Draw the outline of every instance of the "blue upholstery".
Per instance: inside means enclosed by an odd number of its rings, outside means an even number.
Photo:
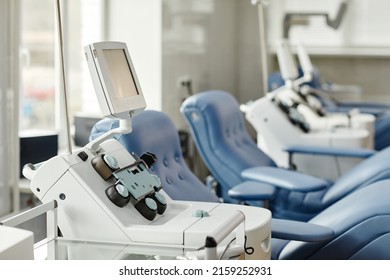
[[[232,187],[246,180],[244,171],[258,166],[275,166],[274,162],[260,150],[248,134],[243,123],[243,117],[239,109],[239,105],[232,95],[223,91],[207,91],[190,97],[183,103],[181,110],[190,127],[196,146],[205,163],[216,180],[220,183],[223,194],[227,194]],[[390,147],[372,156],[352,169],[337,180],[334,184],[330,184],[323,190],[309,192],[295,191],[279,188],[269,205],[274,217],[306,221],[345,196],[371,183],[385,179],[390,179]],[[255,179],[252,175],[251,180]]]
[[[377,259],[390,259],[390,250],[388,250],[390,243],[390,205],[388,198],[390,195],[390,181],[387,180],[378,182],[352,193],[326,209],[308,222],[332,228],[335,232],[335,236],[332,240],[323,242],[305,242],[280,240],[272,239],[272,258],[275,259]]]
[[[241,177],[241,171],[248,168],[256,166],[276,166],[273,160],[260,150],[251,139],[247,131],[240,111],[236,110],[237,103],[225,102],[219,98],[222,96],[210,94],[210,102],[206,103],[197,103],[192,107],[188,106],[190,102],[185,102],[186,105],[184,115],[188,118],[192,118],[194,121],[190,123],[191,130],[196,132],[192,136],[197,147],[209,170],[221,185],[218,195],[222,197],[226,202],[237,202],[228,195],[229,188],[239,184],[243,181]],[[220,101],[224,102],[223,106],[219,106]],[[201,145],[198,143],[207,143],[207,145]],[[199,101],[190,98],[190,101]],[[206,114],[204,117],[200,112]],[[213,125],[217,123],[221,125]]]
[[[310,224],[272,219],[272,235],[284,238],[295,238],[312,241],[310,242],[300,242],[276,239],[272,239],[272,258],[277,259],[390,259],[389,240],[390,225],[389,221],[390,205],[387,198],[390,194],[390,181],[384,181],[355,192],[331,206],[311,220]],[[145,111],[133,118],[133,133],[116,137],[131,152],[141,154],[146,151],[154,152],[159,159],[153,166],[153,172],[161,178],[163,182],[168,178],[172,178],[171,184],[165,184],[164,188],[171,197],[179,197],[185,200],[217,201],[216,196],[198,179],[191,172],[182,159],[177,132],[174,125],[164,113],[152,111]],[[117,120],[105,119],[96,124],[91,133],[91,139],[95,138],[118,125]],[[248,181],[240,187],[252,189]],[[180,176],[177,174],[182,174],[184,179],[174,180]],[[170,163],[167,168],[166,163]]]
[[[375,149],[377,150],[381,150],[389,146],[390,146],[390,132],[389,134],[390,128],[390,110],[383,113],[378,117],[376,118],[375,125]]]
[[[342,148],[337,147],[319,146],[295,145],[290,146],[286,146],[283,150],[291,154],[297,153],[302,154],[321,155],[346,157],[367,158],[373,155],[375,151],[371,149],[361,148],[353,148],[349,149],[344,147]]]

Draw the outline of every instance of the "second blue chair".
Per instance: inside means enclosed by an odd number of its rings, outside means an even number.
[[[390,147],[375,154],[352,169],[333,183],[329,183],[317,178],[307,175],[277,167],[271,158],[261,151],[248,133],[237,101],[230,93],[215,90],[201,93],[191,96],[183,103],[181,110],[190,128],[194,142],[203,160],[213,176],[220,183],[221,189],[220,195],[227,201],[232,201],[231,190],[236,185],[248,180],[254,180],[273,185],[277,188],[276,195],[269,200],[269,207],[275,217],[306,221],[342,198],[358,189],[377,181],[390,178]]]

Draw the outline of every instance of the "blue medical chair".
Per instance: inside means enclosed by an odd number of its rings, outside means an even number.
[[[220,184],[220,195],[226,202],[236,202],[231,197],[240,197],[240,193],[231,189],[239,184],[248,180],[256,181],[269,184],[277,188],[275,192],[269,200],[269,208],[273,213],[274,217],[305,221],[310,219],[347,195],[374,182],[385,179],[390,179],[390,148],[384,150],[373,155],[370,151],[365,156],[372,155],[332,183],[298,172],[277,167],[273,160],[259,149],[254,141],[248,134],[239,105],[232,95],[223,91],[207,91],[190,97],[182,104],[181,111],[189,125],[193,140],[199,153],[212,175]],[[287,149],[291,152],[312,153],[309,147],[291,147]],[[332,148],[329,148],[329,155],[325,146],[317,150],[331,156]],[[345,149],[346,153],[353,156],[353,151]],[[342,154],[343,149],[337,148],[336,153]]]
[[[390,206],[387,197],[390,193],[389,181],[384,181],[355,192],[340,201],[318,215],[308,223],[296,222],[273,219],[272,224],[272,259],[390,259],[390,251],[388,251],[390,226],[389,220]],[[217,196],[202,183],[188,168],[182,156],[179,140],[175,126],[166,114],[159,112],[147,110],[134,117],[133,122],[133,133],[125,135],[120,135],[116,137],[130,152],[139,155],[148,151],[154,153],[158,160],[152,167],[152,172],[161,178],[165,190],[171,197],[190,201],[195,200],[215,202],[219,200]],[[105,119],[96,124],[92,130],[91,137],[93,139],[113,128],[118,127],[118,121],[110,119]],[[291,239],[309,240],[312,242],[288,241]]]

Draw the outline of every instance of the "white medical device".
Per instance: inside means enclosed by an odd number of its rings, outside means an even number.
[[[302,44],[297,46],[297,52],[300,64],[303,70],[304,75],[299,79],[297,68],[289,43],[285,40],[280,40],[277,45],[277,55],[280,67],[282,77],[286,82],[286,87],[278,91],[276,98],[290,104],[295,103],[297,109],[307,121],[311,128],[318,130],[330,130],[336,127],[349,127],[353,129],[368,129],[370,136],[371,145],[373,145],[374,127],[375,117],[370,114],[362,114],[356,110],[352,110],[349,114],[337,113],[325,113],[318,102],[316,104],[313,99],[301,92],[300,87],[305,83],[311,81],[313,68],[310,58],[305,51]]]
[[[246,118],[253,127],[257,133],[257,145],[281,166],[289,167],[289,158],[287,153],[282,150],[287,146],[300,145],[358,148],[373,148],[374,123],[375,117],[368,114],[362,114],[353,111],[349,115],[343,114],[326,114],[318,107],[313,107],[304,96],[297,89],[302,83],[307,82],[308,76],[298,77],[298,72],[288,41],[283,40],[278,43],[277,54],[283,79],[286,81],[286,85],[255,101],[242,106]],[[335,179],[362,160],[354,158],[330,158],[304,155],[304,156],[297,155],[294,160],[300,171],[325,178]],[[306,68],[311,65],[307,58],[302,58],[302,63]]]
[[[43,202],[56,200],[58,204],[58,225],[64,237],[68,239],[115,242],[138,245],[153,244],[157,246],[182,248],[183,255],[196,251],[197,257],[201,255],[206,258],[211,249],[211,256],[227,258],[239,255],[248,259],[270,259],[270,229],[271,215],[269,211],[261,208],[217,203],[174,201],[164,192],[159,178],[149,173],[149,165],[153,163],[153,155],[147,154],[140,157],[131,154],[117,141],[109,138],[116,133],[126,133],[131,131],[131,117],[145,108],[145,102],[125,44],[116,42],[100,42],[85,47],[86,56],[103,115],[120,118],[120,127],[108,132],[72,154],[61,154],[41,164],[24,166],[23,174],[31,180],[31,191]],[[214,248],[207,248],[206,240],[211,238],[219,245]],[[230,244],[227,252],[223,257],[221,248]]]
[[[95,43],[85,47],[85,52],[91,76],[102,113],[104,116],[125,119],[129,117],[129,112],[137,112],[141,111],[146,107],[146,103],[142,93],[140,85],[136,75],[134,67],[127,49],[125,43],[117,42],[102,42]]]
[[[334,147],[361,148],[371,148],[371,143],[368,131],[365,129],[351,129],[347,127],[335,127],[330,130],[320,130],[312,129],[299,112],[293,107],[284,106],[282,102],[274,100],[270,94],[266,96],[246,105],[245,113],[245,117],[255,130],[257,135],[257,145],[280,166],[288,168],[290,163],[288,153],[283,150],[287,146],[300,145]],[[342,158],[306,155],[294,155],[294,162],[299,171],[323,178],[335,179],[362,160],[354,158]]]

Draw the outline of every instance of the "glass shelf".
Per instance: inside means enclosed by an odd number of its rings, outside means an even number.
[[[178,246],[176,247],[162,246],[146,244],[141,245],[137,244],[127,244],[89,241],[71,240],[59,237],[50,241],[43,241],[35,245],[34,252],[34,259],[37,260],[160,260],[197,259],[191,252],[195,252],[195,250],[184,249],[183,247]]]

